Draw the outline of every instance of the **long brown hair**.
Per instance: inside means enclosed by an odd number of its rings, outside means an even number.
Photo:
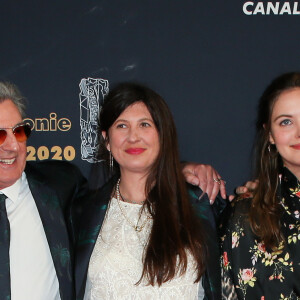
[[[277,100],[280,96],[282,92],[295,88],[300,88],[300,73],[295,72],[284,74],[273,80],[261,96],[258,108],[256,148],[255,150],[256,158],[256,177],[260,181],[255,192],[250,211],[250,224],[253,232],[264,241],[265,245],[270,248],[276,248],[284,239],[281,232],[280,215],[281,208],[278,200],[277,191],[279,183],[279,174],[281,173],[283,165],[281,157],[277,151],[276,146],[269,143],[269,139],[271,124],[271,118],[274,105]]]
[[[144,258],[144,265],[141,279],[145,277],[151,285],[161,284],[172,279],[177,274],[181,275],[185,273],[187,266],[187,249],[197,262],[197,281],[199,281],[204,271],[207,254],[202,227],[189,202],[186,186],[181,170],[179,158],[176,129],[171,112],[162,97],[147,87],[133,83],[122,83],[112,89],[105,99],[100,115],[100,129],[108,134],[109,129],[121,113],[128,107],[137,102],[143,102],[149,110],[159,134],[160,150],[157,158],[153,165],[147,178],[145,190],[148,199],[145,203],[153,218],[153,224]],[[102,141],[102,152],[107,155],[106,144]],[[114,163],[116,167],[118,170],[118,164]]]

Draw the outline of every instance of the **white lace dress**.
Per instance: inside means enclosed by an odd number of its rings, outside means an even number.
[[[107,213],[90,260],[84,300],[114,299],[123,300],[127,299],[168,300],[198,299],[199,287],[199,283],[194,283],[196,276],[194,259],[190,256],[187,271],[183,276],[178,276],[164,284],[160,287],[156,286],[146,285],[144,280],[138,285],[136,285],[141,276],[143,267],[143,252],[151,230],[152,220],[148,220],[146,224],[140,232],[135,231],[128,221],[129,220],[134,224],[143,225],[147,217],[146,211],[140,216],[141,205],[126,203],[113,198],[110,203]],[[119,205],[120,205],[128,220],[124,216],[121,211]],[[201,296],[203,291],[201,286]]]

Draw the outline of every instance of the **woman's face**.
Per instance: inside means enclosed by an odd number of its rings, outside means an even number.
[[[269,140],[271,144],[275,144],[277,149],[283,160],[284,165],[299,178],[300,174],[300,88],[294,88],[281,93],[274,105],[271,117],[271,127]]]
[[[155,161],[158,155],[160,147],[159,142],[159,135],[151,115],[143,102],[137,102],[127,108],[123,112],[109,129],[109,139],[107,147],[109,151],[111,151],[114,158],[119,164],[121,172],[127,171],[140,173],[144,175],[147,173]],[[105,132],[103,132],[103,133],[105,137]]]

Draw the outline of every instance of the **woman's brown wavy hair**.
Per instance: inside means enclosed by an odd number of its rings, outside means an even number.
[[[150,285],[159,285],[172,279],[176,275],[181,275],[185,273],[187,266],[187,251],[192,254],[196,262],[197,278],[195,282],[199,281],[205,269],[205,263],[207,256],[207,251],[202,227],[189,202],[185,181],[181,171],[178,149],[176,127],[171,112],[162,97],[152,90],[139,84],[133,83],[122,83],[112,89],[105,99],[100,114],[100,130],[107,132],[122,112],[128,107],[135,103],[141,102],[145,104],[152,117],[159,135],[160,148],[158,156],[148,176],[145,189],[148,201],[144,202],[153,216],[153,225],[144,257],[142,278],[146,279]],[[105,141],[102,141],[102,153],[107,155]],[[118,170],[118,163],[113,164]]]
[[[271,145],[269,141],[272,111],[275,103],[280,96],[282,92],[296,88],[300,88],[300,73],[296,72],[292,72],[281,75],[271,82],[262,95],[260,99],[258,108],[256,145],[255,149],[256,161],[256,177],[259,181],[257,189],[255,192],[250,211],[250,224],[253,232],[264,242],[266,246],[273,249],[278,247],[279,243],[284,241],[281,231],[280,214],[281,209],[278,199],[277,190],[279,182],[279,175],[282,171],[283,163],[281,157],[276,148],[276,145]]]

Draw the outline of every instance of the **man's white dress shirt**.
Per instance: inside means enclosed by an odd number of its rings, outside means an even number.
[[[22,177],[10,187],[0,190],[0,193],[4,193],[8,198],[6,202],[7,213],[10,225],[10,265],[11,287],[11,300],[60,300],[59,289],[59,285],[48,243],[40,216],[28,184],[24,171]]]

